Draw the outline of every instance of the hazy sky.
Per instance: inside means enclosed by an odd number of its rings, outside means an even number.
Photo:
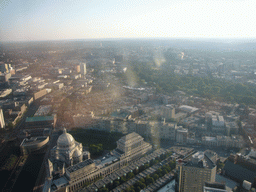
[[[256,37],[256,27],[255,23],[256,19],[256,0],[180,0],[0,0],[0,41],[40,40],[75,39],[101,38],[148,37],[202,37],[206,38],[223,37],[240,37]]]

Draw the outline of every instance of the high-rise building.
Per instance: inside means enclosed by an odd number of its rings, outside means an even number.
[[[175,108],[171,105],[165,105],[167,106],[163,106],[162,109],[162,115],[166,120],[170,119],[174,119],[175,117]]]
[[[215,158],[216,154],[215,155],[211,153],[207,152],[206,153],[202,152],[196,152],[192,157],[191,161],[189,161],[180,166],[179,177],[179,191],[182,192],[203,192],[203,189],[205,182],[215,182],[216,170],[216,166],[214,158]]]
[[[3,111],[0,107],[0,128],[5,128],[5,122],[3,114]]]
[[[0,62],[0,83],[4,83],[8,82],[12,74],[9,72],[13,71],[13,67],[12,69],[11,64],[6,64],[2,62]]]
[[[0,72],[3,73],[9,73],[9,65],[2,62],[0,62]]]
[[[80,65],[77,65],[76,68],[76,72],[79,73],[80,73]]]
[[[86,63],[80,63],[80,72],[83,78],[86,74]]]
[[[176,142],[181,144],[185,144],[187,143],[188,133],[188,129],[186,129],[181,126],[176,130]]]

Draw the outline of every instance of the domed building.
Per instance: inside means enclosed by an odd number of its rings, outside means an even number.
[[[71,134],[67,133],[66,129],[64,128],[63,134],[59,136],[58,140],[57,141],[57,146],[54,147],[51,151],[51,158],[57,160],[59,160],[63,162],[68,166],[70,166],[83,161],[83,148],[81,143],[76,142]]]

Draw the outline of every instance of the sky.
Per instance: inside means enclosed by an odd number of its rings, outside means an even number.
[[[256,38],[256,13],[255,9],[256,5],[256,0],[169,0],[0,0],[0,41],[31,41],[50,40],[73,39],[122,38],[150,38],[154,37],[187,38]]]

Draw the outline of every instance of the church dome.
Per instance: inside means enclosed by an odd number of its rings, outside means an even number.
[[[73,157],[79,157],[83,154],[82,153],[80,150],[76,149],[73,154]]]
[[[57,141],[57,147],[60,149],[65,149],[69,148],[70,149],[74,147],[75,145],[75,141],[72,135],[66,132],[66,130],[64,127],[64,131],[62,135],[60,135]]]

